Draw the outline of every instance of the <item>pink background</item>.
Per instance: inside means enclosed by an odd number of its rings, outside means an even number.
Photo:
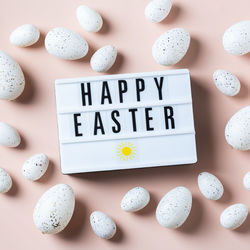
[[[26,79],[26,87],[24,93],[18,100],[12,102],[0,101],[1,120],[9,123],[18,129],[22,137],[22,145],[13,149],[0,147],[0,165],[9,171],[14,181],[13,189],[7,194],[0,196],[0,238],[0,248],[4,250],[43,249],[89,249],[124,249],[129,250],[142,249],[147,250],[160,249],[232,249],[249,247],[250,239],[250,218],[239,230],[229,231],[220,226],[219,217],[224,208],[233,203],[240,202],[250,205],[249,192],[241,185],[244,174],[250,170],[249,161],[250,157],[249,152],[242,152],[231,149],[227,144],[224,137],[224,128],[227,121],[239,108],[249,104],[250,91],[249,80],[249,56],[236,57],[224,52],[221,41],[224,30],[235,22],[249,18],[250,0],[229,1],[225,0],[173,0],[174,6],[168,18],[160,24],[152,24],[144,18],[144,8],[148,1],[123,0],[73,0],[44,0],[40,1],[28,0],[0,0],[0,14],[1,49],[13,56],[22,66]],[[175,68],[189,68],[191,72],[198,154],[198,163],[194,165],[123,171],[82,174],[71,176],[63,176],[60,172],[54,92],[54,80],[59,78],[96,75],[89,66],[89,58],[97,48],[107,44],[113,44],[118,48],[119,54],[116,64],[109,73],[124,73],[163,70],[167,68],[157,64],[153,59],[151,53],[152,44],[159,35],[168,29],[174,27],[184,27],[191,33],[192,41],[187,55]],[[57,235],[43,235],[35,228],[32,218],[33,209],[37,201],[44,191],[58,183],[67,183],[73,187],[76,197],[76,208],[72,219],[66,230]],[[193,205],[191,213],[184,226],[176,230],[165,229],[158,224],[154,215],[156,206],[161,197],[169,190],[179,185],[184,185],[193,192]],[[67,27],[80,33],[89,43],[91,48],[87,57],[82,60],[72,62],[60,60],[49,55],[43,47],[44,36],[50,29],[59,26]],[[125,213],[120,208],[120,201],[126,191],[139,184],[150,191],[152,199],[149,206],[141,212],[134,214]],[[109,241],[98,239],[91,230],[89,223],[89,215],[94,210],[100,210],[110,215],[117,223],[119,230],[114,239]],[[21,173],[22,164],[29,156],[41,152],[46,153],[51,159],[50,167],[46,174],[40,181],[32,182],[25,180]],[[207,200],[200,194],[197,184],[197,174],[203,171],[212,172],[222,180],[225,188],[225,193],[222,199],[216,202]],[[14,28],[24,23],[32,23],[41,30],[42,35],[38,44],[29,48],[16,48],[9,43],[9,35]],[[239,76],[242,86],[240,94],[233,98],[222,95],[215,87],[212,80],[212,72],[219,68],[226,69]],[[79,25],[75,16],[75,10],[79,4],[87,4],[100,12],[104,19],[103,29],[97,34],[86,33]]]

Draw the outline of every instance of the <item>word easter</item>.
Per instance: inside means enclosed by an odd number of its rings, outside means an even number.
[[[104,81],[100,83],[100,89],[101,93],[100,98],[98,101],[100,105],[113,104],[112,98],[108,81]],[[82,106],[91,106],[93,97],[90,82],[81,83],[81,90]],[[174,111],[172,106],[163,106],[162,109],[164,116],[164,123],[165,129],[175,129]],[[101,112],[94,112],[93,129],[93,135],[97,135],[98,133],[105,134],[106,129],[103,124]],[[147,86],[144,79],[137,78],[134,79],[136,100],[137,103],[143,102],[142,93]],[[124,95],[128,94],[128,84],[126,80],[117,80],[114,84],[118,85],[118,103],[124,103]],[[112,131],[114,133],[121,133],[121,123],[119,119],[121,115],[118,109],[116,109],[111,111],[110,118],[113,122]],[[144,113],[143,118],[145,121],[145,131],[153,131],[154,129],[150,123],[153,118],[151,115],[152,107],[145,107],[143,113]],[[130,114],[130,121],[132,125],[132,131],[137,132],[138,108],[130,108],[126,111]],[[163,90],[164,76],[158,78],[156,77],[153,78],[158,94],[156,100],[163,100]],[[73,113],[74,120],[74,124],[75,136],[83,136],[83,133],[79,132],[80,127],[83,125],[79,120],[81,113]]]
[[[196,150],[191,91],[189,70],[174,70],[158,72],[126,74],[56,80],[55,85],[59,138],[62,173],[73,173],[134,168],[160,166],[191,163],[196,162]]]

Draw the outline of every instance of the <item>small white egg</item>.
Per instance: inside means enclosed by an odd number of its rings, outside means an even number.
[[[167,17],[172,7],[172,3],[171,0],[151,0],[153,1],[149,2],[145,9],[145,17],[150,21],[154,23],[156,23],[160,22]]]
[[[12,180],[10,176],[6,171],[5,169],[1,168],[0,169],[0,193],[5,193],[9,191],[11,189],[12,185]]]
[[[99,49],[95,52],[91,58],[90,63],[92,69],[97,72],[104,72],[108,70],[112,67],[115,62],[117,55],[117,51],[115,47],[111,45],[107,45]]]
[[[239,204],[235,204],[228,207],[223,211],[220,217],[220,222],[223,227],[229,229],[233,230],[237,228],[243,224],[246,219],[248,215],[248,209],[246,205],[245,204],[237,203]]]
[[[10,36],[10,40],[11,44],[12,44],[19,47],[26,47],[30,46],[34,44],[39,40],[40,34],[39,30],[33,25],[31,24],[25,24],[21,26],[20,26],[13,31]]]
[[[44,154],[38,154],[34,155],[24,162],[22,169],[22,173],[25,178],[29,180],[35,181],[41,178],[45,173],[47,169],[49,164],[49,160],[48,157]]]
[[[250,172],[246,173],[243,179],[243,183],[245,188],[248,190],[250,190]]]
[[[239,22],[233,25],[226,30],[223,36],[223,45],[225,50],[231,54],[236,55],[242,55],[246,54],[250,52],[250,20],[245,21]]]
[[[70,60],[76,60],[82,58],[87,54],[88,50],[88,43],[77,33],[69,29],[61,27],[58,27],[53,29],[49,31],[45,38],[45,46],[49,54],[50,54],[61,59]]]
[[[232,116],[228,122],[225,128],[225,137],[229,145],[230,145],[234,148],[240,150],[249,150],[250,148],[250,106],[247,106],[241,109]]]
[[[33,220],[35,225],[42,233],[51,234],[55,234],[61,232],[68,224],[73,214],[75,205],[75,200],[74,193],[72,189],[69,185],[65,184],[57,184],[45,192],[41,197],[37,203],[34,209],[33,216]]]
[[[20,96],[21,95],[23,91],[25,86],[25,82],[24,75],[21,68],[17,62],[10,56],[6,53],[2,51],[0,51],[0,69],[1,67],[0,74],[0,99],[5,100],[13,100]]]
[[[149,203],[150,199],[150,195],[148,191],[145,188],[141,187],[135,187],[127,192],[124,196],[121,202],[121,209],[127,212],[133,212],[138,211],[144,208]]]
[[[98,32],[101,28],[103,24],[103,22],[102,18],[98,12],[97,12],[93,9],[85,5],[82,5],[77,8],[76,15],[79,22],[83,29],[84,29],[89,32]]]
[[[116,225],[115,223],[109,216],[102,212],[98,211],[95,211],[91,213],[90,218],[90,223],[93,230],[95,234],[101,238],[108,239],[110,239],[115,235],[116,231]]]
[[[216,86],[219,91],[228,96],[234,96],[239,93],[240,89],[240,82],[236,76],[229,72],[224,70],[216,70],[213,75],[213,79]]]
[[[6,123],[2,122],[0,122],[0,144],[9,147],[16,147],[20,144],[21,140],[20,136],[16,129],[15,129],[11,126]]]
[[[190,41],[190,35],[185,29],[181,28],[176,28],[169,30],[161,35],[154,43],[152,49],[152,54],[156,62],[162,65],[169,66],[173,65],[179,62],[185,55],[186,54],[189,47]]]
[[[212,200],[217,200],[221,198],[223,194],[224,190],[223,186],[219,179],[215,176],[207,172],[203,172],[198,175],[198,184],[200,191],[207,199]]]
[[[160,201],[157,207],[156,212],[156,216],[158,223],[164,227],[170,228],[174,228],[174,229],[179,227],[185,222],[188,217],[191,210],[192,204],[192,195],[190,191],[186,188],[184,187],[176,187],[165,194],[165,195]]]

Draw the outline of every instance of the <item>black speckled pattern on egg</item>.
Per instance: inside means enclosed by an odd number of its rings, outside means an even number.
[[[239,93],[240,89],[240,82],[236,76],[229,72],[224,70],[216,70],[213,75],[214,82],[217,88],[224,94],[228,96],[234,96]]]
[[[9,174],[7,173],[5,169],[1,168],[0,169],[0,193],[5,193],[9,191],[12,186],[12,180]]]
[[[158,205],[156,211],[156,216],[158,223],[164,227],[171,228],[177,228],[181,226],[186,220],[190,212],[192,205],[192,195],[190,191],[186,188],[184,187],[176,187],[168,192],[161,200]]]
[[[149,2],[145,9],[145,15],[148,20],[154,23],[160,22],[165,18],[167,17],[171,9],[172,5],[171,0],[154,0],[150,2]]]
[[[248,107],[243,108],[234,114],[228,122],[225,129],[225,136],[228,143],[230,145],[234,148],[240,150],[249,150],[250,148],[250,106],[246,106]]]
[[[16,147],[20,144],[21,140],[21,139],[17,131],[11,126],[6,123],[2,122],[0,122],[0,144],[9,147]]]
[[[198,185],[201,193],[208,199],[213,200],[217,200],[221,198],[223,194],[224,190],[223,186],[219,179],[215,176],[207,172],[203,172],[198,175]]]
[[[242,225],[243,223],[246,219],[248,215],[248,209],[246,205],[245,204],[237,203],[239,204],[235,204],[228,207],[223,211],[220,217],[220,222],[222,226],[228,229],[234,230],[235,229]]]
[[[61,231],[66,227],[70,220],[73,214],[75,205],[75,199],[73,191],[71,187],[65,184],[57,184],[45,192],[39,200],[36,205],[33,213],[33,217],[34,223],[39,230],[43,233],[53,234],[57,233]]]
[[[82,58],[87,54],[88,50],[88,43],[77,33],[73,31],[66,28],[60,27],[59,28],[55,28],[48,32],[45,39],[45,46],[48,52],[52,55],[62,59],[69,60],[74,60]]]
[[[25,81],[23,73],[18,63],[10,56],[4,52],[0,50],[0,99],[7,100],[13,100],[20,96],[24,89],[25,85]]]
[[[236,55],[242,55],[246,54],[250,52],[250,20],[246,21],[243,21],[235,24],[228,28],[225,32],[223,36],[223,45],[225,50],[231,54]]]
[[[105,239],[109,239],[113,237],[115,235],[116,231],[116,225],[115,223],[109,216],[102,212],[98,211],[94,211],[90,216],[90,223],[93,230],[96,235],[100,237]]]
[[[190,41],[190,36],[188,32],[184,29],[182,28],[176,28],[168,31],[164,33],[157,39],[153,45],[152,50],[152,54],[154,58],[159,64],[167,66],[173,65],[179,62],[185,55],[186,54],[189,47]]]

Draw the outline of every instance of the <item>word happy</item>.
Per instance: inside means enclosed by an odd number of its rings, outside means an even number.
[[[138,132],[138,125],[146,131],[153,131],[157,129],[153,125],[153,121],[156,117],[154,116],[153,107],[143,107],[137,108],[136,104],[145,103],[143,99],[143,93],[151,90],[147,90],[147,80],[140,78],[135,78],[133,81],[133,88],[135,98],[135,107],[124,109],[119,108],[111,110],[108,115],[103,111],[95,111],[92,119],[87,120],[83,118],[83,113],[73,113],[74,133],[76,137],[84,136],[83,127],[86,123],[90,124],[91,130],[91,135],[106,135],[107,133],[119,134],[124,126],[129,127],[131,131],[127,132]],[[98,89],[93,90],[90,82],[84,82],[80,84],[81,103],[82,107],[94,107],[95,105],[102,106],[126,104],[131,104],[131,102],[125,101],[127,95],[131,95],[131,91],[130,89],[132,83],[125,80],[121,79],[112,82],[106,81],[99,82]],[[172,106],[167,105],[165,106],[159,106],[163,115],[161,121],[165,130],[175,129],[175,113]],[[166,85],[166,79],[163,77],[153,77],[153,86],[156,90],[155,101],[157,102],[163,100],[163,93],[167,89],[163,87]],[[127,112],[126,119],[121,115],[124,114],[124,110]],[[117,92],[110,89],[116,85]],[[96,91],[101,91],[97,95]],[[109,127],[108,127],[104,124],[109,124]],[[139,108],[140,110],[140,117],[139,114]]]

